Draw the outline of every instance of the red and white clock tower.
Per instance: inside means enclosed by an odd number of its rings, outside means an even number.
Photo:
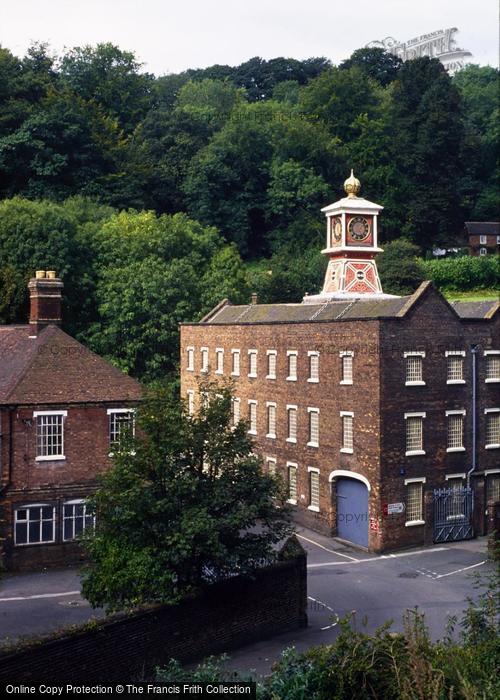
[[[315,303],[319,301],[365,298],[369,296],[380,298],[388,298],[392,296],[383,293],[375,260],[376,254],[383,251],[378,245],[377,217],[383,207],[358,196],[361,185],[351,169],[351,176],[343,183],[347,196],[323,208],[327,221],[326,247],[322,251],[329,259],[322,292],[318,295],[305,296],[304,303]]]

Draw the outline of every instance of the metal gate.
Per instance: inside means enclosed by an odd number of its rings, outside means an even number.
[[[435,489],[433,495],[434,517],[433,525],[434,531],[434,542],[442,542],[469,539],[474,536],[472,520],[473,512],[473,493],[471,488],[462,487],[460,488],[453,488]]]

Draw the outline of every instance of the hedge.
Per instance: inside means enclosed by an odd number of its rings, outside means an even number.
[[[439,260],[420,260],[419,263],[425,279],[431,279],[439,289],[446,291],[465,291],[481,289],[500,289],[500,255],[489,255],[482,257],[468,256],[453,258],[447,258]]]

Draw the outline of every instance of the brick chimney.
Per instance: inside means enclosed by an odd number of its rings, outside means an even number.
[[[63,284],[61,279],[57,278],[55,271],[36,271],[34,278],[30,279],[28,286],[30,293],[30,330],[33,335],[37,335],[45,326],[51,324],[60,325],[62,320],[61,305]]]

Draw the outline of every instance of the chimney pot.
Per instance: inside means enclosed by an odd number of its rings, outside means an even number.
[[[56,279],[57,275],[56,276],[56,271],[46,271],[46,278],[51,279]]]
[[[258,297],[257,293],[253,292],[251,296],[251,304],[253,305],[257,305],[258,303]]]
[[[44,279],[46,275],[46,272],[43,270],[38,270],[37,272],[36,270],[35,277],[37,279]]]

